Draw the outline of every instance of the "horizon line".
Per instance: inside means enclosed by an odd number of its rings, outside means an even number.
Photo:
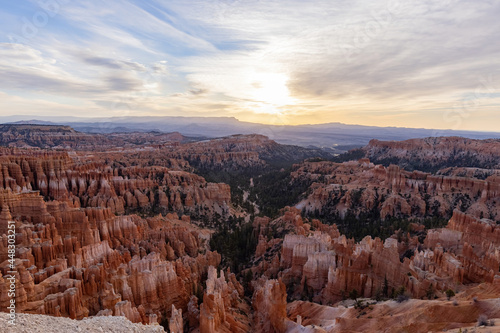
[[[176,118],[191,119],[195,118],[208,119],[221,119],[235,120],[240,123],[245,124],[279,127],[289,127],[312,126],[337,125],[365,127],[372,128],[383,128],[398,129],[438,131],[461,132],[476,132],[485,133],[500,134],[500,131],[492,131],[478,130],[462,129],[440,128],[407,127],[399,126],[380,126],[359,124],[336,122],[314,123],[290,124],[277,124],[243,121],[234,116],[154,116],[150,115],[142,116],[101,116],[93,117],[71,116],[44,116],[42,117],[34,115],[11,115],[7,116],[0,116],[1,125],[15,124],[15,122],[30,121],[49,121],[42,118],[65,118],[83,120],[115,119],[138,118]],[[8,122],[4,122],[2,118],[24,118]],[[55,123],[53,124],[46,124],[49,125],[65,125]],[[70,123],[71,121],[58,120],[61,121]]]

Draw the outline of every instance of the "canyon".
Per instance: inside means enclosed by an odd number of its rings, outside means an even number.
[[[50,317],[65,317],[93,325],[124,317],[123,326],[171,332],[437,332],[473,328],[481,316],[491,320],[500,318],[500,178],[498,141],[442,138],[396,143],[370,142],[365,157],[333,162],[334,157],[318,150],[281,145],[261,135],[237,135],[209,140],[188,138],[177,133],[85,134],[68,127],[24,126],[4,129],[0,156],[0,309],[5,312],[12,299],[9,295],[11,270],[15,267],[15,302],[20,321],[32,320],[50,322]],[[290,205],[279,206],[271,217],[247,208],[259,205],[257,193],[265,175],[282,174],[284,181],[267,184],[274,188],[284,184],[305,190],[292,197]],[[393,228],[388,236],[371,234],[364,224],[393,223],[395,217],[409,222]],[[405,170],[405,160],[424,160],[439,171]],[[15,225],[15,260],[9,258],[9,225]],[[473,165],[460,165],[458,157],[469,151],[474,154]],[[426,219],[440,219],[441,225],[426,225]],[[345,234],[360,225],[356,238]],[[244,199],[234,197],[240,190],[249,193]],[[218,174],[227,178],[231,184],[216,180]],[[0,327],[9,325],[0,315]],[[7,327],[14,333],[20,327]]]
[[[450,175],[434,174],[417,171],[407,171],[396,165],[385,166],[374,164],[367,158],[361,160],[338,163],[325,161],[317,162],[304,162],[295,166],[291,174],[292,183],[306,182],[311,184],[308,190],[309,195],[295,206],[308,212],[317,211],[321,214],[335,215],[337,213],[342,217],[350,213],[358,216],[362,214],[375,214],[383,219],[390,217],[415,217],[419,218],[440,216],[447,219],[451,217],[453,210],[457,209],[473,216],[500,221],[499,201],[500,193],[500,178],[498,174],[494,173],[484,179],[460,176],[462,172]],[[473,175],[482,170],[469,168],[468,172]]]
[[[493,221],[486,219],[481,220],[455,210],[446,228],[430,230],[422,244],[413,233],[408,233],[400,238],[396,235],[383,241],[369,236],[358,242],[341,235],[335,226],[324,225],[320,221],[303,219],[297,208],[285,208],[283,216],[273,221],[260,221],[257,229],[266,235],[266,228],[287,228],[288,232],[282,239],[259,238],[260,257],[256,258],[252,273],[271,279],[277,277],[288,295],[287,312],[282,319],[301,323],[304,330],[327,332],[375,331],[394,332],[415,332],[442,331],[474,324],[480,314],[486,314],[490,318],[499,318],[498,298],[500,294],[499,256],[500,228]],[[446,297],[446,290],[453,290],[455,301],[451,302]],[[267,256],[277,244],[282,248],[271,256]],[[391,293],[396,300],[384,301]],[[418,318],[425,312],[426,320],[421,322]],[[289,328],[280,331],[294,331]]]

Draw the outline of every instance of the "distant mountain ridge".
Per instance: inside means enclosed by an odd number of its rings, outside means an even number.
[[[379,127],[333,123],[314,125],[269,125],[245,122],[240,121],[233,117],[121,117],[99,118],[57,117],[45,117],[39,121],[36,116],[7,116],[0,118],[0,122],[16,122],[36,124],[55,124],[68,125],[78,131],[88,133],[139,132],[157,131],[164,132],[178,132],[185,136],[207,137],[211,138],[227,136],[237,134],[259,134],[264,135],[277,142],[283,144],[320,147],[335,153],[341,153],[350,149],[367,145],[372,138],[385,141],[399,141],[408,139],[441,136],[457,136],[478,139],[500,138],[500,132],[478,132],[466,131],[422,129],[391,127]]]

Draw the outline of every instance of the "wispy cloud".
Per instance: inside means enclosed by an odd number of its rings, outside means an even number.
[[[11,3],[0,9],[0,25],[4,34],[0,36],[0,90],[12,103],[2,108],[8,114],[44,109],[39,115],[75,109],[85,104],[91,116],[126,114],[236,116],[243,120],[285,123],[303,123],[338,121],[367,124],[450,128],[458,124],[450,119],[450,111],[463,107],[454,117],[462,117],[461,128],[476,129],[493,129],[491,118],[499,120],[495,112],[500,105],[500,45],[497,41],[497,33],[500,29],[500,3],[486,0],[471,2],[463,0],[423,1],[316,0],[307,2],[295,0],[281,1],[226,1],[178,0],[145,2],[120,0],[110,1],[104,6],[94,2],[74,2],[54,0],[61,4],[42,26],[33,20],[34,14],[46,11],[33,2],[29,6]],[[22,36],[31,23],[37,32],[20,40],[12,39],[13,35]],[[464,102],[472,99],[475,105],[463,109]],[[25,108],[36,100],[37,108]]]

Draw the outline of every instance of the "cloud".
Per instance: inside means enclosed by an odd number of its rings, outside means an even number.
[[[167,61],[160,61],[153,64],[152,67],[153,72],[157,74],[168,75],[169,73],[168,67],[167,65]]]
[[[95,66],[101,66],[112,70],[104,76],[100,73],[89,79],[71,73],[71,66],[64,66],[51,57],[44,57],[42,52],[26,45],[5,43],[0,45],[0,71],[2,78],[0,82],[0,88],[25,92],[35,92],[52,94],[58,96],[86,97],[90,96],[121,92],[137,91],[143,88],[144,82],[132,74],[136,71],[144,71],[146,67],[137,63],[126,61],[121,61],[99,57],[87,58],[82,58],[83,63],[91,63]]]
[[[103,6],[90,2],[74,4],[65,8],[62,14],[76,24],[80,29],[84,29],[90,33],[121,45],[125,45],[155,54],[161,53],[162,44],[180,48],[185,48],[197,51],[214,50],[213,46],[210,42],[189,34],[178,28],[163,17],[161,10],[154,10],[155,14],[146,10],[140,6],[147,6],[141,2],[118,0]]]
[[[111,105],[126,105],[126,109],[142,114],[169,114],[176,115],[203,114],[226,116],[238,115],[246,120],[266,121],[270,113],[283,123],[343,121],[384,124],[435,126],[437,122],[451,127],[443,117],[444,113],[471,98],[475,101],[475,119],[460,126],[490,126],[486,116],[499,106],[497,95],[500,91],[500,45],[497,41],[497,33],[500,29],[500,3],[485,0],[473,2],[463,0],[421,1],[318,0],[306,2],[297,0],[279,1],[248,1],[158,0],[147,2],[118,0],[104,6],[91,2],[67,2],[56,16],[27,45],[0,43],[0,91],[22,95],[35,94],[38,100],[52,102],[69,98],[80,101],[103,113],[113,112]],[[10,12],[6,5],[0,12],[11,23],[19,8]],[[0,23],[6,35],[17,33],[10,23]],[[34,5],[24,15],[29,19],[38,8]]]
[[[146,71],[146,67],[140,63],[128,61],[123,61],[109,58],[93,56],[85,56],[82,60],[86,63],[91,65],[104,67],[110,69],[132,70],[137,71]]]
[[[115,91],[132,91],[138,89],[143,85],[142,81],[129,76],[121,75],[110,75],[105,78],[106,85],[110,90]]]
[[[206,89],[193,89],[189,90],[190,94],[197,96],[204,95],[208,93],[208,90]]]
[[[40,52],[28,46],[20,44],[0,43],[0,59],[5,62],[13,64],[21,62],[24,64],[31,64],[43,62],[44,58],[42,57]]]

